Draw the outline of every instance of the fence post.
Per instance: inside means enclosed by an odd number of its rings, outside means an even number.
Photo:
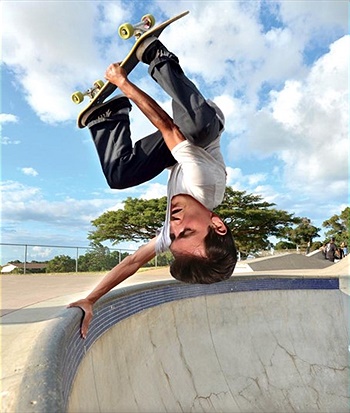
[[[76,274],[78,271],[78,261],[79,253],[79,249],[77,246],[76,251]]]
[[[23,268],[24,274],[26,274],[26,270],[27,258],[27,249],[28,247],[26,243],[25,248],[25,253],[24,260],[24,264]]]

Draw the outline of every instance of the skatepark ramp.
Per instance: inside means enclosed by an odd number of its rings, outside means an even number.
[[[288,253],[269,256],[242,261],[247,266],[249,271],[266,271],[285,270],[312,269],[324,269],[334,265],[335,264],[325,259],[321,252],[317,251],[307,256],[299,253]]]
[[[298,277],[236,276],[227,281],[211,285],[187,285],[172,281],[163,281],[115,290],[106,295],[96,306],[95,315],[86,341],[81,339],[79,333],[81,310],[77,308],[65,310],[40,338],[23,382],[16,412],[172,412],[324,412],[349,412],[349,295],[340,290],[340,285],[349,281],[338,277]]]

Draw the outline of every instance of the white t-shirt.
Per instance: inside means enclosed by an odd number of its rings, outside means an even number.
[[[222,202],[224,196],[226,184],[226,167],[220,149],[220,136],[204,149],[194,145],[187,141],[184,141],[174,147],[171,153],[177,162],[169,171],[169,178],[167,188],[167,197],[168,201],[165,222],[156,241],[156,253],[158,254],[169,249],[171,243],[170,234],[171,200],[175,195],[184,194],[191,196],[211,211]]]

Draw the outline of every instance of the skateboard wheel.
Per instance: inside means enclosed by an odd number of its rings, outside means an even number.
[[[101,80],[96,80],[93,85],[98,89],[100,89],[104,86],[104,82]]]
[[[124,23],[119,27],[118,32],[119,36],[123,39],[129,39],[134,33],[134,28],[132,24],[128,23]]]
[[[155,23],[155,19],[153,15],[151,14],[147,14],[142,17],[141,21],[145,23],[148,23],[149,27],[149,28],[153,27]]]
[[[76,104],[79,104],[83,102],[84,98],[84,97],[83,93],[79,92],[74,92],[76,93],[73,93],[71,97],[73,102]]]

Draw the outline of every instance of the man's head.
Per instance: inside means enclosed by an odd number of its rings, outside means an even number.
[[[170,237],[172,241],[170,249],[176,259],[171,266],[170,271],[174,278],[187,282],[194,283],[211,283],[227,279],[232,275],[237,259],[237,253],[233,238],[230,230],[219,217],[189,195],[176,195],[171,202],[171,210]]]

